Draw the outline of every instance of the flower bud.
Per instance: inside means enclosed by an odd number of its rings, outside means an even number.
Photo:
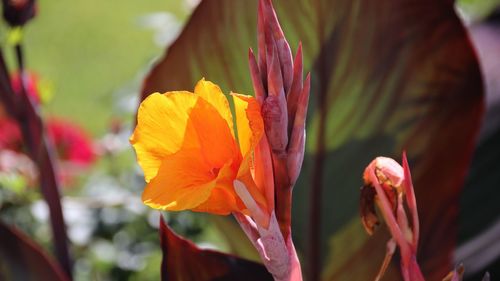
[[[3,14],[4,18],[10,26],[22,26],[36,15],[37,10],[37,6],[34,0],[3,0]]]

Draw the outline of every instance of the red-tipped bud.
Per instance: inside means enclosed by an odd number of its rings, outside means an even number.
[[[389,216],[393,218],[395,223],[397,223],[396,216],[397,218],[398,195],[402,189],[401,185],[404,179],[404,172],[402,167],[393,159],[385,157],[376,157],[366,168],[363,175],[364,183],[361,194],[361,215],[363,224],[366,230],[369,234],[373,234],[374,228],[378,223],[378,220],[375,211],[374,203],[378,205],[380,209],[389,211],[390,212],[384,215],[385,219]],[[369,192],[365,189],[372,189],[376,190],[379,186],[384,194]],[[385,202],[381,196],[387,199],[387,205]]]
[[[303,63],[302,46],[301,42],[298,47],[294,62],[293,71],[293,80],[292,85],[290,91],[287,96],[287,104],[288,108],[289,120],[295,120],[295,113],[297,109],[297,105],[300,94],[303,88]],[[288,128],[291,133],[293,123],[291,121]]]
[[[279,58],[280,66],[283,77],[284,92],[288,94],[292,85],[293,75],[293,70],[292,55],[290,46],[285,37],[276,15],[274,8],[270,0],[264,0],[260,2],[262,8],[262,12],[265,17],[264,19],[265,27],[265,37],[267,49],[269,51],[270,46],[274,45],[277,49],[277,53]]]
[[[264,5],[263,1],[259,1],[258,8],[258,20],[257,25],[258,33],[257,31],[258,47],[258,65],[260,70],[261,76],[262,81],[264,85],[267,85],[267,72],[266,49],[266,41],[265,24]]]
[[[249,64],[255,95],[262,105],[261,112],[263,117],[266,136],[271,156],[276,208],[276,214],[284,237],[288,237],[290,228],[291,193],[300,171],[304,157],[305,135],[305,125],[310,85],[309,77],[305,86],[303,82],[302,46],[299,47],[295,60],[293,60],[291,49],[283,33],[272,5],[271,0],[259,0],[258,13],[258,62],[250,49],[249,56]],[[265,150],[259,150],[260,156],[264,156]]]
[[[379,208],[390,231],[392,238],[400,249],[401,255],[401,269],[405,281],[411,280],[420,281],[424,279],[416,260],[418,233],[418,217],[411,178],[405,154],[403,154],[403,167],[392,159],[384,157],[378,157],[369,164],[365,170],[363,175],[364,183],[361,194],[361,216],[364,227],[369,234],[372,234],[375,227],[378,223],[378,218],[375,212],[375,204]],[[377,279],[384,273],[386,264],[393,254],[388,251],[381,270]],[[412,215],[412,224],[410,225],[404,204],[405,199]],[[407,201],[413,200],[412,205]]]
[[[378,157],[370,163],[365,170],[363,177],[365,184],[373,184],[370,179],[369,175],[371,171],[375,171],[376,176],[378,181],[384,188],[391,189],[400,189],[402,183],[404,179],[404,173],[403,169],[399,163],[394,160],[390,158],[384,157]]]
[[[404,179],[404,175],[403,168],[394,160],[390,158],[384,157],[378,157],[370,163],[365,170],[363,177],[366,186],[371,186],[372,188],[375,184],[379,184],[383,189],[390,203],[390,209],[395,212],[397,207],[397,197],[401,190],[401,185]],[[373,172],[376,177],[376,182],[373,182],[370,176]]]

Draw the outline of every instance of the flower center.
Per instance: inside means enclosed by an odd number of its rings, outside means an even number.
[[[218,176],[220,169],[221,168],[214,167],[216,168],[212,168],[211,172],[214,176]]]

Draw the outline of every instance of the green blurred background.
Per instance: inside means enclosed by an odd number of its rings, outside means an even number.
[[[155,33],[161,32],[154,25],[171,25],[173,34],[189,14],[192,7],[189,1],[159,0],[137,1],[112,1],[80,0],[78,1],[39,1],[39,12],[36,18],[27,25],[24,36],[27,67],[38,74],[52,85],[54,95],[44,109],[46,113],[66,116],[80,123],[95,135],[102,135],[106,130],[115,107],[113,94],[125,90],[132,91],[136,90],[147,68],[154,58],[164,52],[164,48],[154,42]],[[165,17],[172,21],[165,21]]]

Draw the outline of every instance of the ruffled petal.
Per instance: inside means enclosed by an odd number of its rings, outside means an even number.
[[[260,110],[260,106],[254,97],[232,93],[231,95],[234,101],[237,124],[237,131],[240,151],[243,156],[243,158],[238,171],[237,179],[243,182],[254,199],[262,209],[268,211],[269,207],[265,195],[264,186],[257,186],[252,175],[252,171],[254,168],[254,157],[253,152],[263,135],[264,129],[264,125]]]
[[[226,97],[223,93],[219,86],[209,81],[207,81],[203,78],[196,84],[194,92],[214,107],[223,119],[226,121],[227,125],[230,129],[232,135],[234,136],[232,115],[228,101]]]
[[[245,156],[256,147],[262,136],[264,129],[264,125],[260,110],[260,106],[254,97],[232,93],[231,95],[234,101],[237,126],[237,131],[240,150],[242,155]]]
[[[142,199],[147,206],[157,209],[177,211],[195,208],[207,200],[216,185],[216,181],[217,175],[213,173],[212,168],[199,157],[200,151],[195,149],[182,149],[174,154],[165,156],[158,171],[158,175],[148,183],[142,195]]]
[[[229,163],[221,169],[218,175],[216,185],[208,199],[197,207],[193,209],[193,211],[213,213],[215,214],[226,215],[232,212],[237,211],[241,211],[246,208],[241,201],[237,196],[232,185],[234,179],[236,175],[233,169]]]
[[[183,143],[186,127],[191,109],[199,98],[190,92],[169,92],[164,94],[154,93],[144,100],[138,110],[137,126],[129,141],[134,147],[137,155],[138,161],[144,172],[146,182],[148,182],[157,175],[158,171],[162,162],[163,158],[178,151]]]
[[[216,169],[222,168],[225,164],[230,163],[239,164],[241,157],[236,142],[226,121],[219,113],[213,105],[200,98],[191,111],[189,118],[188,127],[185,139],[189,142],[197,140],[201,148],[201,155],[198,157],[203,157],[206,162],[212,167]]]

